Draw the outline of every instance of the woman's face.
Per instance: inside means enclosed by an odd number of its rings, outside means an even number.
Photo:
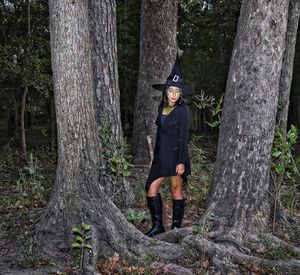
[[[169,86],[166,91],[168,100],[169,102],[169,104],[174,104],[179,99],[180,95],[180,89],[177,87],[173,86]]]

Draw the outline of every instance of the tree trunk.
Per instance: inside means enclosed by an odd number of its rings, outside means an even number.
[[[70,231],[72,226],[80,224],[80,215],[84,215],[81,203],[83,185],[87,188],[94,184],[96,190],[99,177],[99,144],[97,136],[93,94],[91,60],[89,33],[87,11],[87,4],[82,1],[58,0],[49,2],[52,64],[54,86],[55,106],[57,122],[58,152],[58,161],[55,188],[45,214],[37,228],[41,235],[53,230],[57,230],[58,239],[68,236],[66,241],[70,241]],[[43,237],[39,240],[43,243]]]
[[[28,91],[28,86],[26,86],[24,91],[22,95],[21,107],[20,114],[21,133],[21,137],[22,151],[23,155],[26,156],[27,154],[26,136],[25,121],[25,116],[26,102]]]
[[[295,47],[297,38],[297,34],[300,11],[300,4],[298,0],[290,0],[288,18],[285,47],[282,66],[279,89],[278,106],[276,121],[276,125],[278,126],[281,133],[284,138],[286,134],[288,121],[288,117],[290,101],[290,94],[292,82],[295,53]],[[280,194],[278,188],[281,188],[281,184],[275,188],[274,182],[271,177],[270,184],[270,194],[272,195],[271,202],[271,207],[273,218],[273,229],[276,222],[283,222],[285,223],[291,220],[287,215],[282,204],[281,205]],[[280,162],[283,160],[277,160]],[[274,203],[275,201],[276,198],[276,204]]]
[[[277,124],[282,132],[285,133],[287,129],[287,124],[289,108],[290,98],[290,93],[292,81],[295,53],[295,48],[297,37],[298,24],[299,20],[300,10],[300,4],[298,0],[290,0],[288,20],[287,30],[286,37],[286,45],[284,54],[280,81],[279,92],[278,105],[277,120]]]
[[[108,196],[113,199],[116,204],[120,207],[130,207],[134,202],[133,191],[128,180],[124,177],[119,177],[113,182],[111,176],[111,157],[115,156],[119,158],[125,158],[124,152],[121,151],[122,143],[124,143],[121,122],[119,78],[118,73],[117,44],[116,15],[116,4],[115,0],[106,0],[102,1],[94,0],[89,0],[89,14],[91,30],[92,52],[92,60],[94,83],[96,97],[97,107],[96,111],[98,123],[100,127],[101,153],[106,157],[102,159],[101,168],[102,166],[102,177],[105,177],[102,183]]]
[[[258,232],[265,227],[269,219],[270,209],[268,194],[271,152],[274,134],[278,97],[280,76],[284,51],[289,0],[278,0],[270,1],[248,1],[244,0],[242,4],[228,78],[222,115],[217,155],[207,206],[207,213],[214,213],[216,236],[222,232],[242,242],[242,234],[246,232]]]
[[[56,142],[56,129],[55,114],[54,97],[55,96],[51,93],[48,99],[49,104],[50,120],[50,150],[53,151],[55,150]]]
[[[300,87],[300,77],[299,73],[300,69],[300,31],[298,31],[297,36],[297,40],[295,53],[294,66],[294,71],[292,83],[291,95],[290,104],[289,123],[293,124],[294,125],[298,128],[300,128],[300,107],[299,109],[300,103],[299,105],[300,99],[299,91]]]
[[[100,1],[96,0],[89,0],[89,15],[91,27],[92,53],[92,61],[94,76],[94,81],[97,103],[97,117],[100,127],[103,127],[103,120],[108,120],[108,126],[111,132],[108,142],[116,147],[120,144],[122,137],[122,129],[120,115],[120,95],[118,70],[117,47],[116,14],[116,4],[115,0],[104,0]],[[117,148],[107,148],[112,149],[111,154],[116,153]]]
[[[141,6],[140,41],[140,49],[139,72],[134,111],[134,119],[132,139],[132,147],[134,160],[136,164],[150,164],[150,159],[147,142],[147,135],[151,136],[152,140],[155,140],[156,127],[155,123],[155,119],[157,115],[157,108],[161,98],[162,93],[153,89],[151,86],[158,83],[164,83],[170,73],[175,61],[175,57],[177,49],[176,44],[177,16],[177,1],[167,0],[158,0],[154,1],[148,0],[143,0]]]
[[[121,252],[128,255],[140,257],[157,254],[167,258],[177,257],[181,252],[177,245],[167,244],[148,247],[148,238],[129,224],[119,210],[106,195],[101,185],[100,158],[98,131],[98,125],[96,119],[96,106],[93,87],[93,81],[91,57],[91,46],[88,15],[88,3],[84,1],[58,0],[49,1],[50,11],[50,27],[52,66],[53,74],[58,143],[58,162],[54,192],[44,213],[36,227],[36,240],[50,257],[58,257],[62,259],[63,251],[68,251],[75,238],[71,233],[72,226],[80,226],[82,222],[91,225],[91,241],[92,249],[85,257],[85,274],[95,273],[94,267],[99,254],[112,251]]]
[[[18,134],[17,135],[18,127],[19,116],[18,113],[18,104],[16,98],[16,92],[14,89],[11,95],[10,104],[9,106],[11,106],[10,109],[8,118],[7,123],[7,131],[8,137],[9,139],[16,138]]]

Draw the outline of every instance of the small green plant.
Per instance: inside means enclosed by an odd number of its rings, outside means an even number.
[[[192,135],[192,137],[189,143],[189,150],[191,158],[192,172],[189,183],[186,188],[186,193],[189,201],[193,201],[193,205],[203,205],[204,202],[207,196],[208,191],[213,168],[213,164],[207,157],[208,154],[207,143],[203,136]]]
[[[109,119],[109,117],[107,113],[104,113],[102,118],[101,121],[100,139],[102,146],[104,146],[106,150],[102,150],[105,152],[109,151],[107,152],[110,154],[113,150],[114,152],[114,148],[110,141],[112,133],[112,130],[111,125]]]
[[[145,212],[135,213],[133,209],[131,208],[129,208],[127,212],[127,220],[131,222],[135,225],[141,223],[145,218]]]
[[[150,246],[154,246],[158,244],[158,240],[156,239],[151,239],[148,244]]]
[[[34,197],[36,199],[42,200],[43,198],[44,192],[44,188],[43,183],[45,179],[41,172],[40,168],[39,167],[37,158],[33,156],[31,152],[30,157],[27,166],[24,167],[19,173],[19,179],[17,180],[16,189],[18,191],[20,198],[21,201],[25,202],[29,202],[30,198],[30,196]]]
[[[92,249],[92,247],[88,242],[91,238],[91,234],[90,236],[87,232],[91,229],[90,225],[83,223],[81,224],[81,228],[77,227],[73,227],[72,230],[73,234],[77,235],[76,236],[76,242],[72,244],[72,248],[75,249],[79,249],[80,251],[80,264],[79,266],[81,270],[83,266],[84,253],[85,249]]]
[[[131,222],[136,226],[138,226],[138,224],[142,222],[145,218],[145,212],[135,213],[133,209],[129,208],[127,212],[127,220]],[[134,231],[132,235],[131,249],[131,251],[133,247],[134,235]]]
[[[205,233],[207,233],[211,230],[212,224],[214,220],[214,215],[213,213],[209,213],[205,219],[204,222],[201,223],[197,222],[194,224],[192,232],[195,235],[201,235],[199,236],[204,237]]]
[[[122,157],[113,156],[110,160],[111,160],[111,170],[115,176],[120,177],[129,177],[131,174],[128,169],[131,167],[135,166],[126,161],[126,159]]]
[[[101,140],[101,154],[103,155],[105,162],[104,168],[104,173],[110,175],[111,181],[107,185],[107,193],[112,201],[119,207],[122,208],[122,204],[127,201],[124,195],[124,192],[120,191],[127,186],[126,178],[132,175],[129,170],[133,165],[128,161],[132,158],[129,154],[129,147],[126,138],[122,137],[112,138],[113,133],[111,124],[108,113],[104,113],[101,119],[100,142]]]
[[[211,113],[213,118],[213,122],[206,122],[210,127],[214,128],[218,128],[220,125],[221,121],[221,117],[223,100],[223,94],[219,100],[218,100],[213,96],[206,96],[202,90],[200,94],[195,96],[195,99],[194,104],[200,109],[208,109]]]
[[[274,213],[276,213],[277,203],[280,200],[284,182],[288,183],[287,187],[295,189],[295,185],[298,185],[295,180],[295,176],[299,176],[299,172],[297,166],[300,162],[300,159],[295,161],[292,153],[294,145],[296,144],[299,132],[295,126],[291,125],[291,129],[285,134],[276,126],[273,145],[272,154],[272,168],[271,173],[275,191],[274,200]],[[273,222],[273,232],[275,228],[275,219],[276,215],[274,215]]]

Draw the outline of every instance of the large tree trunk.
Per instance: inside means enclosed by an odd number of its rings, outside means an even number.
[[[120,150],[123,139],[121,120],[119,80],[118,71],[117,46],[116,13],[116,0],[110,0],[100,1],[98,0],[89,0],[89,14],[91,30],[92,52],[92,63],[93,69],[94,85],[96,96],[97,107],[96,111],[97,115],[97,120],[100,127],[101,153],[106,157],[102,159],[101,168],[102,166],[102,178],[105,178],[102,183],[108,196],[114,200],[120,207],[128,207],[134,203],[133,191],[128,180],[124,177],[120,177],[113,183],[110,175],[111,171],[111,163],[110,159],[114,155],[120,158],[125,158],[124,152]]]
[[[95,264],[99,254],[111,251],[115,251],[133,256],[142,256],[159,254],[163,258],[177,257],[181,252],[177,245],[167,244],[148,247],[148,238],[129,224],[119,210],[106,195],[101,185],[100,160],[99,142],[96,118],[96,107],[94,94],[91,55],[91,47],[88,16],[88,3],[84,1],[54,0],[50,3],[50,28],[52,61],[58,140],[58,162],[54,192],[44,213],[36,228],[36,240],[49,256],[62,256],[63,251],[69,251],[71,243],[75,240],[71,233],[72,226],[80,226],[81,222],[91,225],[91,238],[92,252],[86,254],[85,265],[87,269],[85,273],[94,272]]]
[[[115,147],[120,144],[122,137],[122,131],[120,115],[120,95],[118,70],[117,47],[116,14],[116,0],[89,0],[89,15],[91,27],[92,53],[92,61],[94,76],[94,81],[97,103],[97,117],[100,127],[104,125],[103,121],[108,120],[108,126],[111,132],[108,142]],[[114,149],[109,153],[113,154],[119,148],[106,148],[109,149]]]
[[[97,136],[97,127],[95,118],[92,79],[91,59],[89,33],[87,11],[87,3],[83,5],[83,1],[75,2],[68,0],[63,1],[49,1],[52,65],[54,86],[55,106],[57,122],[58,152],[58,164],[56,174],[56,186],[52,197],[49,203],[46,215],[39,225],[45,226],[44,222],[54,220],[57,224],[64,225],[63,227],[65,232],[69,231],[72,225],[78,224],[79,219],[78,214],[82,212],[81,199],[81,186],[99,182],[99,144]],[[52,226],[46,226],[45,230],[50,230]]]
[[[150,164],[150,159],[147,140],[147,135],[151,135],[153,141],[154,140],[156,131],[155,119],[157,114],[157,109],[161,96],[161,92],[154,90],[151,86],[158,83],[164,83],[169,75],[174,64],[177,49],[176,42],[177,18],[177,1],[169,0],[158,0],[154,1],[148,0],[143,0],[141,5],[140,44],[139,75],[134,110],[134,119],[132,141],[133,154],[135,163],[140,164]]]
[[[249,232],[255,233],[265,228],[269,218],[270,208],[268,196],[270,161],[275,125],[282,60],[285,48],[285,40],[287,24],[287,19],[289,0],[261,1],[249,1],[243,0],[241,9],[225,95],[219,139],[217,155],[207,207],[207,213],[215,213],[215,230],[218,235],[222,232],[242,242],[242,234]]]

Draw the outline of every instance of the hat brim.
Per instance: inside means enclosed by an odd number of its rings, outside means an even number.
[[[182,89],[182,93],[185,95],[193,95],[194,93],[192,89],[192,88],[178,84],[174,83],[170,84],[156,84],[152,85],[153,88],[160,91],[165,91],[167,87],[173,86],[178,87]]]

